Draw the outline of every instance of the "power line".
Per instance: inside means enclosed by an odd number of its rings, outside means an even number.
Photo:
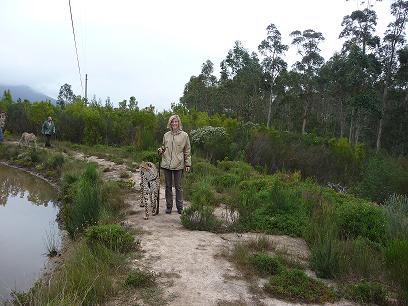
[[[69,6],[71,19],[72,29],[73,34],[74,42],[76,53],[77,63],[79,75],[82,91],[83,93],[84,91],[83,85],[82,81],[80,65],[78,53],[76,38],[74,26],[72,12],[71,4],[70,0],[69,1]]]

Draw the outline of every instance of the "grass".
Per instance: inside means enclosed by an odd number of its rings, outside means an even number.
[[[47,256],[52,257],[56,256],[58,253],[58,240],[56,228],[50,222],[50,227],[48,231],[46,231],[45,241],[45,245],[47,250]]]
[[[67,230],[71,238],[76,238],[79,234],[83,232],[86,227],[97,223],[102,207],[101,184],[98,172],[95,165],[89,164],[80,178],[69,187],[73,189],[69,192],[74,195],[73,198],[72,203],[65,203],[63,210],[63,219]]]
[[[265,291],[271,294],[275,297],[295,302],[320,303],[333,302],[336,298],[334,291],[326,286],[322,282],[309,278],[303,271],[296,269],[289,270],[285,270],[278,274],[271,276],[265,286]]]
[[[298,269],[299,264],[281,256],[272,255],[266,252],[271,247],[265,238],[259,238],[243,243],[236,243],[231,253],[226,256],[231,260],[244,275],[248,279],[252,279],[257,276],[264,277],[269,277],[268,281],[263,289],[268,293],[275,297],[295,302],[320,303],[333,302],[336,298],[334,291],[319,281],[312,279],[305,274],[302,270]]]
[[[108,224],[104,225],[98,225],[92,226],[88,228],[85,233],[85,237],[88,245],[92,246],[100,244],[104,245],[107,248],[116,252],[125,253],[131,250],[135,247],[134,239],[133,235],[117,224]]]
[[[272,256],[266,253],[257,253],[250,257],[250,264],[254,267],[256,271],[262,275],[272,275],[281,273],[285,268],[285,267],[280,258],[276,256]]]
[[[149,272],[143,271],[139,269],[134,269],[136,270],[131,271],[126,279],[125,284],[126,286],[130,286],[136,288],[144,288],[154,286],[156,281],[155,278],[157,277],[151,272]]]
[[[388,293],[382,284],[375,282],[370,282],[364,281],[359,283],[346,285],[343,289],[345,297],[351,300],[361,304],[369,304],[384,305],[388,305],[387,299]]]
[[[126,262],[126,257],[120,253],[114,252],[101,245],[95,246],[91,250],[84,241],[79,241],[74,247],[72,252],[65,260],[61,268],[55,271],[51,282],[37,282],[35,286],[27,293],[15,293],[12,305],[95,305],[100,303],[117,292],[121,288],[113,281],[113,277],[118,275],[124,269]]]

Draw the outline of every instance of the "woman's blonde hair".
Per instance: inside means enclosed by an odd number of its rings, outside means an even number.
[[[182,128],[182,123],[180,117],[177,115],[174,115],[170,116],[170,117],[167,124],[167,128],[171,130],[171,123],[173,119],[178,119],[179,123],[179,129],[182,130],[183,126]]]

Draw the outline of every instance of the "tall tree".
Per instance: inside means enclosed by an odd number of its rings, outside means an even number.
[[[129,104],[128,106],[130,110],[138,110],[138,102],[134,96],[131,96],[129,99]]]
[[[272,105],[274,101],[275,97],[273,90],[275,83],[276,78],[280,72],[286,69],[287,64],[282,57],[287,49],[288,51],[288,46],[282,43],[281,34],[273,23],[266,28],[267,32],[267,38],[261,42],[261,43],[258,47],[259,52],[264,56],[262,63],[263,70],[269,80],[270,91],[269,94],[269,102],[267,122],[267,127],[270,127]]]
[[[184,93],[180,100],[181,104],[189,109],[193,109],[207,112],[211,114],[218,111],[221,112],[222,110],[215,105],[215,101],[213,95],[213,93],[217,84],[217,80],[213,73],[213,64],[209,59],[206,62],[202,64],[202,68],[201,73],[197,76],[192,76],[189,81],[185,86]]]
[[[72,86],[66,83],[65,84],[61,86],[58,96],[57,101],[57,105],[58,105],[63,109],[66,105],[67,104],[72,103],[76,97],[73,92],[71,87]]]
[[[347,39],[343,45],[343,51],[350,51],[352,45],[356,45],[360,47],[365,56],[367,47],[372,48],[376,48],[379,44],[379,37],[374,35],[376,24],[377,26],[377,16],[374,10],[366,8],[367,9],[353,11],[351,15],[345,16],[341,25],[344,27],[339,36],[339,38],[345,38]]]
[[[377,152],[381,149],[381,139],[383,131],[384,120],[387,110],[389,89],[393,82],[398,68],[397,54],[398,48],[405,43],[405,30],[408,17],[408,1],[398,0],[391,4],[391,13],[395,18],[395,20],[389,24],[385,33],[381,50],[381,56],[383,64],[383,80],[384,86],[382,98],[381,113],[377,135],[376,148]]]
[[[253,52],[251,53],[242,46],[241,42],[237,41],[232,49],[228,53],[226,59],[221,62],[220,92],[224,94],[222,99],[226,112],[245,121],[262,121],[258,119],[265,113],[262,103],[263,99],[262,84],[263,86],[263,76],[262,67],[259,61],[257,54]]]
[[[293,38],[292,45],[296,46],[298,50],[298,54],[301,56],[301,60],[295,63],[294,67],[302,76],[304,103],[303,101],[302,134],[305,134],[306,130],[306,125],[309,109],[310,108],[316,92],[316,79],[318,71],[324,62],[324,58],[320,54],[319,44],[324,40],[324,38],[321,32],[317,32],[311,29],[309,29],[302,32],[298,30],[294,31],[290,34]]]

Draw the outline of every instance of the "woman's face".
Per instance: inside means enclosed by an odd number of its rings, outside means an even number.
[[[172,130],[178,130],[179,128],[179,120],[176,118],[174,118],[171,122],[171,126]]]

